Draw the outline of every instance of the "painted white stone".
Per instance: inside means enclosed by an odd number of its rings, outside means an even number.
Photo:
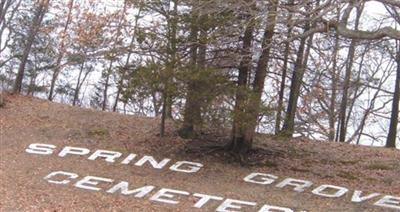
[[[245,177],[244,180],[246,182],[258,184],[264,185],[268,185],[274,183],[278,178],[279,177],[270,174],[258,173],[251,173],[251,174]]]
[[[91,150],[86,148],[77,147],[69,146],[65,146],[56,154],[60,157],[65,157],[69,155],[88,156],[87,159],[92,161],[99,160],[104,160],[110,163],[117,163],[127,165],[133,162],[135,166],[142,167],[148,165],[152,168],[157,169],[161,169],[168,168],[172,171],[184,173],[195,173],[199,171],[203,166],[203,164],[197,162],[183,161],[179,161],[169,165],[172,159],[166,158],[160,160],[156,160],[153,156],[145,155],[139,158],[137,154],[130,153],[130,154],[123,158],[123,153],[117,151],[113,151],[100,149],[96,150],[91,154]],[[53,154],[57,147],[54,145],[48,144],[34,143],[29,145],[25,152],[32,154],[49,155]]]
[[[65,184],[63,185],[70,183],[70,180],[66,180],[69,179],[75,179],[79,177],[77,174],[68,172],[60,171],[56,171],[49,174],[45,177],[44,178],[47,182],[55,184]],[[51,180],[51,178],[59,177],[60,176],[67,177],[67,179],[61,180]]]
[[[196,193],[194,194],[193,195],[193,196],[201,198],[194,204],[193,208],[194,207],[197,208],[201,208],[210,201],[212,200],[221,201],[223,200],[223,198],[218,196],[214,196],[205,194]]]
[[[264,205],[258,212],[276,212],[280,211],[285,212],[295,212],[292,209],[284,207],[280,207],[268,205]]]
[[[174,189],[162,188],[155,194],[150,198],[151,201],[155,201],[164,203],[169,204],[177,204],[180,202],[178,201],[173,199],[177,194],[182,195],[190,195],[190,193],[185,191],[175,190]]]
[[[90,156],[91,149],[69,146],[65,146],[59,151],[58,156],[63,157],[70,155],[86,156],[88,160],[104,160],[110,163],[115,163],[120,158],[120,164],[130,164],[136,159],[135,166],[144,166],[147,164],[156,169],[161,169],[169,167],[169,170],[184,173],[195,173],[202,169],[204,164],[188,161],[178,161],[171,165],[167,165],[172,161],[168,158],[157,160],[151,156],[146,155],[138,159],[136,154],[130,154],[122,159],[123,153],[114,151],[104,150],[95,150]],[[278,182],[279,177],[271,174],[261,173],[252,173],[243,178],[245,182],[262,185],[271,185],[277,183],[275,186],[279,188],[292,187],[295,192],[303,192],[307,189],[310,189],[312,194],[330,198],[339,198],[344,196],[350,190],[346,188],[332,185],[321,185],[312,190],[310,187],[314,184],[310,181],[291,178],[290,177]],[[113,183],[114,179],[91,176],[87,176],[79,180],[79,175],[71,172],[59,171],[54,171],[43,178],[48,182],[54,184],[64,185],[69,184],[73,181],[78,181],[73,185],[78,188],[97,191],[102,190],[98,185],[100,183]],[[246,201],[230,199],[225,199],[222,197],[205,194],[195,193],[191,196],[198,198],[197,202],[192,206],[195,208],[201,208],[211,201],[223,201],[218,207],[216,211],[234,211],[242,209],[244,207],[256,206],[258,203]],[[381,198],[373,204],[379,207],[395,209],[400,209],[400,197],[387,195],[384,196],[379,193],[364,194],[359,190],[354,190],[351,197],[347,201],[355,203],[363,203],[381,196]],[[125,195],[130,195],[137,198],[142,198],[154,191],[155,187],[150,185],[129,189],[129,183],[124,180],[110,187],[106,192],[111,194],[118,193]],[[190,192],[163,188],[151,197],[150,200],[170,204],[176,204],[180,203],[176,199],[178,195],[189,196]],[[57,147],[55,145],[38,143],[31,143],[24,151],[30,154],[47,155],[52,155],[55,151]],[[289,212],[294,210],[289,208],[269,205],[265,204],[258,212],[278,211]]]
[[[287,186],[293,186],[294,188],[293,190],[297,192],[304,192],[306,188],[309,188],[313,183],[310,181],[303,180],[291,178],[287,178],[283,180],[283,181],[276,185],[276,187],[281,188],[283,188]]]
[[[359,203],[369,200],[376,197],[380,195],[380,193],[374,193],[364,196],[360,196],[362,195],[362,191],[357,190],[356,189],[353,193],[351,200],[352,202]]]
[[[47,155],[51,155],[56,147],[55,145],[48,144],[34,143],[32,145],[31,143],[25,151],[28,153],[33,154]]]
[[[324,197],[333,198],[337,198],[343,196],[346,192],[347,194],[348,190],[347,188],[331,185],[322,185],[312,190],[312,192],[313,194]],[[336,190],[336,192],[334,193],[327,193],[326,190]]]
[[[120,163],[123,164],[127,165],[128,164],[138,156],[135,154],[130,154]]]
[[[178,172],[189,173],[194,173],[199,171],[203,166],[201,163],[198,163],[186,161],[179,161],[170,167],[170,170]]]
[[[66,146],[59,152],[58,156],[60,157],[64,157],[68,155],[85,155],[89,154],[90,150],[86,148],[75,147],[67,146]]]
[[[385,196],[381,198],[381,199],[374,203],[374,205],[384,207],[395,209],[396,209],[400,210],[400,197],[395,196],[385,195]]]
[[[89,160],[96,160],[98,158],[105,158],[105,162],[106,161],[110,163],[114,163],[116,160],[116,159],[122,156],[122,153],[114,151],[102,150],[96,150],[93,154],[88,157]]]
[[[105,192],[110,193],[115,193],[119,191],[120,191],[121,194],[126,195],[132,195],[137,198],[142,198],[146,196],[148,194],[153,191],[155,187],[153,186],[145,186],[137,188],[132,190],[128,190],[129,184],[129,183],[125,181],[122,181],[114,186]]]
[[[114,180],[107,178],[98,177],[94,176],[87,176],[75,183],[75,187],[76,187],[89,190],[98,191],[102,189],[98,187],[94,187],[97,185],[101,182],[103,182],[112,183]]]
[[[164,159],[159,162],[156,161],[154,157],[145,155],[139,160],[135,163],[135,166],[142,166],[147,163],[150,163],[151,167],[155,169],[160,169],[164,168],[164,166],[168,164],[171,159],[166,158]]]
[[[218,212],[230,212],[237,211],[232,209],[242,209],[243,206],[254,206],[258,205],[254,202],[244,201],[232,199],[226,199],[221,205],[220,204],[216,210]]]

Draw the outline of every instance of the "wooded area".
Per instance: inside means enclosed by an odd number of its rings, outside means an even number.
[[[271,0],[267,1],[255,0],[120,0],[116,1],[98,0],[0,0],[0,77],[1,89],[16,94],[30,95],[76,106],[92,107],[101,110],[160,117],[160,136],[165,136],[166,121],[173,120],[181,124],[179,135],[185,138],[195,138],[207,132],[230,134],[230,139],[224,149],[237,155],[243,160],[251,149],[256,133],[276,134],[277,138],[303,137],[311,139],[361,144],[382,145],[393,149],[399,141],[400,58],[400,3],[396,0]]]

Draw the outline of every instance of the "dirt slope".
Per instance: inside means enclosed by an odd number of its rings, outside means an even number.
[[[350,203],[353,190],[360,190],[369,194],[375,192],[396,197],[400,197],[400,152],[396,150],[353,146],[344,144],[324,143],[305,141],[277,141],[264,137],[259,138],[258,146],[281,153],[280,155],[267,158],[264,166],[243,167],[236,163],[227,163],[221,155],[208,156],[189,154],[184,151],[188,141],[175,137],[172,133],[162,141],[157,137],[158,121],[154,119],[100,112],[72,107],[27,97],[8,96],[5,108],[0,108],[0,211],[190,211],[215,211],[223,201],[212,200],[200,209],[193,208],[198,199],[191,194],[196,193],[206,194],[256,203],[256,206],[248,206],[232,211],[257,211],[265,204],[290,208],[296,211],[392,211],[386,208],[372,205],[382,196],[360,203]],[[72,155],[61,158],[56,155],[65,146],[73,146],[86,148],[92,150],[101,149],[122,152],[126,157],[130,152],[139,156],[150,155],[158,159],[170,158],[172,163],[176,161],[190,161],[202,163],[204,166],[199,172],[190,174],[175,172],[165,168],[158,170],[147,165],[142,167],[117,163],[108,163],[100,159],[92,161],[85,156]],[[51,184],[42,178],[54,171],[64,171],[79,174],[79,179],[88,175],[112,179],[116,182],[127,181],[132,188],[151,184],[157,188],[143,198],[136,198],[120,194],[110,194],[104,191],[112,187],[113,183],[99,183],[100,191],[91,191],[75,187],[72,183],[65,185]],[[321,197],[311,193],[312,189],[323,184],[328,184],[349,188],[345,196],[338,198]],[[180,198],[169,198],[180,202],[176,205],[154,201],[149,198],[161,188],[168,188],[189,192],[189,195],[176,195]],[[302,192],[294,192],[293,187],[277,188],[276,184],[289,177],[314,182],[313,187]],[[244,182],[243,177],[255,172],[275,175],[280,178],[270,185],[261,185]],[[51,144],[57,146],[54,155],[38,155],[25,153],[25,149],[32,143]]]

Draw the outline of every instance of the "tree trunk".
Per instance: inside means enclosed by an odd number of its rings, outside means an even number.
[[[280,134],[286,137],[292,137],[294,132],[294,122],[297,108],[297,104],[300,93],[300,89],[302,84],[303,77],[306,69],[304,61],[305,49],[307,38],[301,38],[300,45],[297,54],[297,58],[294,67],[294,69],[291,81],[290,93],[289,97],[287,110],[284,124],[282,130]],[[310,27],[308,23],[304,31],[307,31]]]
[[[340,142],[345,142],[346,138],[347,130],[346,118],[348,99],[348,94],[350,86],[351,73],[354,61],[356,47],[357,45],[357,41],[356,39],[352,39],[350,45],[348,53],[347,63],[345,73],[345,77],[343,86],[342,91],[342,96],[340,105],[339,116],[339,133],[338,138]],[[361,8],[357,8],[357,13],[355,23],[355,30],[357,30],[359,25],[360,17],[361,19],[362,10]]]
[[[115,112],[117,111],[118,103],[120,100],[120,96],[122,92],[123,87],[123,83],[125,79],[126,75],[125,77],[126,74],[132,53],[133,52],[129,51],[127,57],[124,67],[122,69],[120,78],[117,85],[117,93],[114,104],[113,105],[113,112]],[[130,42],[130,45],[128,46],[132,47],[134,43],[138,29],[138,22],[141,15],[142,8],[141,5],[138,9],[138,12],[135,18],[134,32]],[[128,3],[130,1],[126,0],[124,2],[124,14],[125,14],[127,9]]]
[[[68,13],[66,22],[63,31],[61,35],[61,40],[59,49],[59,53],[57,59],[54,71],[53,72],[48,99],[49,101],[53,101],[54,95],[55,84],[58,78],[58,76],[61,70],[61,63],[65,53],[65,41],[67,32],[72,19],[72,13],[74,2],[74,0],[70,0],[68,4]]]
[[[161,118],[160,129],[160,136],[161,138],[165,136],[165,130],[166,114],[166,103],[167,105],[165,93],[163,93],[162,96],[163,102]]]
[[[354,59],[356,41],[352,40],[351,44],[350,44],[347,63],[346,67],[344,83],[342,89],[342,94],[340,106],[339,119],[340,126],[339,129],[339,141],[341,142],[345,142],[347,130],[346,129],[347,127],[345,123],[346,123],[347,104],[348,100],[348,91],[350,84],[351,72]]]
[[[39,29],[42,21],[47,11],[49,4],[49,0],[40,0],[39,3],[37,10],[33,19],[31,28],[30,28],[25,48],[23,52],[20,65],[18,70],[17,75],[13,89],[13,93],[17,94],[21,93],[25,69],[32,46]]]
[[[5,51],[8,45],[12,38],[12,33],[7,33],[7,35],[4,33],[8,30],[9,24],[14,18],[21,4],[22,0],[1,0],[0,3],[0,50],[0,54]],[[4,61],[4,60],[0,62],[0,69],[9,59]]]
[[[361,89],[361,79],[362,71],[364,67],[364,62],[366,55],[366,54],[369,49],[369,44],[367,44],[364,51],[360,54],[362,55],[359,63],[358,64],[358,71],[357,76],[355,80],[353,80],[352,84],[354,84],[354,91],[353,97],[349,97],[349,101],[350,105],[348,105],[348,112],[347,112],[345,125],[348,126],[352,112],[356,102],[357,98],[361,96],[363,92],[364,89]],[[357,135],[357,130],[356,130],[354,135],[351,136],[350,139],[346,139],[345,143],[346,142],[351,142]],[[373,101],[372,99],[370,106],[372,108],[367,110],[373,110],[374,105],[371,103],[376,101],[374,99],[377,97],[374,97]],[[381,78],[381,83],[379,83],[379,89],[377,90],[380,90],[383,83]],[[363,131],[364,130],[360,130],[358,134],[360,134],[359,139],[361,135]],[[366,122],[362,120],[360,125],[363,125],[363,122]],[[359,144],[359,141],[357,140],[356,144]],[[379,91],[378,92],[374,95],[378,95]]]
[[[287,73],[288,63],[290,51],[290,42],[286,42],[285,47],[285,52],[283,65],[282,70],[281,82],[280,84],[279,95],[277,111],[276,117],[275,128],[275,135],[279,134],[281,127],[281,123],[283,106],[284,92],[285,90]],[[287,39],[290,39],[292,32],[292,28],[289,24],[292,20],[292,16],[293,15],[289,14],[287,20]],[[294,2],[294,0],[290,0],[287,4],[292,5]]]
[[[294,125],[296,113],[297,109],[298,99],[300,95],[301,86],[303,83],[303,77],[305,72],[307,68],[308,60],[312,45],[313,39],[313,34],[311,34],[307,41],[307,37],[302,37],[300,41],[300,45],[298,51],[293,73],[292,78],[287,110],[284,123],[282,130],[280,134],[285,137],[292,137],[294,133]],[[306,21],[304,28],[304,33],[310,30],[311,26],[309,21]],[[312,3],[307,3],[307,9],[312,9]],[[320,1],[318,0],[316,2],[316,7],[318,7]],[[307,48],[305,47],[307,43]]]
[[[32,73],[30,73],[30,82],[28,88],[27,95],[34,96],[36,84],[37,72],[36,74],[37,70],[32,70]]]
[[[3,91],[0,91],[0,108],[4,107],[5,105],[5,99],[4,96],[6,95],[3,95]]]
[[[247,121],[243,118],[246,116],[245,106],[246,108],[246,98],[248,94],[248,77],[250,73],[252,65],[252,53],[251,49],[252,45],[254,29],[254,19],[252,19],[246,28],[243,39],[243,45],[241,53],[243,56],[239,68],[238,83],[236,91],[236,97],[234,110],[233,117],[232,136],[232,140],[228,147],[228,149],[238,152],[242,149],[245,151],[251,147],[251,141],[246,146],[246,141],[244,141],[244,137],[246,125]]]
[[[105,111],[107,106],[108,98],[108,92],[110,77],[112,69],[113,63],[113,61],[110,61],[110,64],[108,69],[106,73],[106,79],[103,92],[103,98],[102,107],[102,111]]]
[[[336,113],[336,107],[337,87],[337,58],[339,50],[339,37],[337,33],[335,36],[335,44],[333,52],[333,64],[331,76],[331,95],[329,105],[329,112],[328,116],[329,124],[328,141],[334,141],[335,139],[335,133]]]
[[[131,54],[132,56],[131,52],[129,52],[126,59],[125,64],[122,68],[119,81],[118,80],[117,89],[117,93],[113,107],[113,112],[115,112],[117,111],[118,103],[120,100],[120,96],[122,92],[123,87],[123,83],[125,79],[128,66],[130,62]],[[130,45],[131,47],[134,42],[135,38],[134,37],[131,40]]]
[[[0,26],[2,26],[5,21],[5,19],[7,11],[11,6],[13,1],[11,0],[1,0],[0,3]]]
[[[75,88],[73,101],[72,105],[75,106],[77,101],[79,97],[80,87],[82,75],[84,68],[84,64],[86,63],[82,63],[80,69],[78,77],[78,80]]]
[[[154,109],[154,113],[155,117],[158,117],[160,114],[160,104],[158,100],[157,99],[157,92],[152,92],[151,97],[152,95],[152,102]]]
[[[335,127],[337,119],[336,104],[338,81],[338,57],[340,41],[338,33],[335,33],[335,42],[333,52],[332,66],[331,79],[331,95],[329,100],[328,113],[328,120],[329,124],[328,139],[330,141],[335,141],[336,129]],[[340,9],[341,8],[337,7],[337,19],[339,22],[340,18]]]
[[[118,104],[120,99],[120,97],[122,90],[122,86],[121,88],[118,84],[117,92],[113,106],[113,107],[112,111],[115,112],[117,111]]]
[[[262,52],[260,57],[258,61],[253,85],[252,95],[249,96],[243,101],[248,102],[243,109],[246,111],[240,111],[239,116],[244,115],[245,118],[241,117],[237,117],[234,124],[233,135],[230,146],[230,151],[235,153],[241,156],[241,157],[245,156],[252,147],[253,140],[258,120],[259,112],[262,100],[262,95],[264,88],[265,80],[267,72],[268,65],[270,60],[270,53],[276,22],[278,4],[278,0],[273,0],[269,9],[267,20],[267,23],[263,37],[262,44]],[[239,102],[238,106],[239,110],[243,102]],[[239,127],[239,130],[235,129],[235,127]]]
[[[396,75],[395,88],[393,97],[392,108],[391,116],[390,125],[389,131],[387,139],[386,147],[391,148],[396,148],[397,128],[397,127],[399,120],[398,115],[399,117],[399,112],[400,92],[400,47],[398,47],[396,58],[397,66],[397,71]]]
[[[203,15],[199,18],[196,14],[193,20],[190,39],[192,44],[191,51],[191,67],[188,67],[193,71],[190,71],[190,75],[188,85],[188,90],[185,107],[183,125],[180,131],[180,135],[185,138],[191,138],[195,136],[202,123],[201,110],[202,104],[202,100],[205,94],[202,93],[202,83],[200,79],[199,80],[200,74],[198,73],[206,68],[207,34],[208,28],[205,23],[207,23],[207,16]],[[198,26],[200,23],[204,24],[200,27]],[[200,37],[198,35],[200,30]]]
[[[178,1],[176,0],[173,3],[174,6],[172,10],[173,11],[169,11],[168,22],[168,33],[169,43],[167,49],[168,56],[170,57],[167,62],[166,69],[162,75],[164,86],[162,94],[163,103],[162,110],[160,132],[160,136],[164,138],[165,132],[165,125],[166,119],[172,119],[172,105],[173,97],[171,93],[172,79],[176,66],[177,61],[177,42],[178,20]]]

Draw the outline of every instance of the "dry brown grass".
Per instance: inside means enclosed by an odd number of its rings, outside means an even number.
[[[0,211],[136,211],[192,211],[191,205],[194,200],[187,201],[177,206],[154,204],[146,200],[140,200],[101,193],[83,191],[69,186],[55,186],[45,182],[41,179],[52,171],[59,170],[71,171],[84,175],[100,176],[133,182],[137,185],[146,184],[217,195],[239,199],[314,211],[381,211],[369,203],[361,205],[348,203],[348,196],[339,200],[328,200],[312,196],[309,192],[301,195],[291,191],[243,183],[242,178],[253,172],[270,173],[282,178],[289,177],[310,180],[316,184],[331,184],[364,191],[395,195],[400,196],[400,154],[398,150],[366,147],[334,143],[324,143],[302,140],[279,141],[268,136],[260,135],[256,143],[256,147],[280,154],[265,154],[263,165],[244,167],[222,154],[190,154],[185,151],[188,145],[198,145],[176,137],[174,125],[170,122],[167,127],[167,137],[163,139],[158,138],[158,126],[159,120],[145,117],[127,116],[114,113],[107,113],[73,107],[28,97],[8,96],[6,106],[0,109],[1,136],[0,149]],[[70,157],[63,159],[54,156],[44,157],[28,155],[23,151],[30,143],[48,143],[61,147],[67,145],[85,147],[91,149],[106,149],[126,153],[148,154],[161,158],[166,157],[176,160],[198,161],[205,165],[201,172],[190,176],[178,173],[172,173],[167,170],[158,171],[150,168],[124,167],[114,164],[107,164],[103,161],[87,161],[80,157]],[[204,210],[212,210],[214,204]]]

